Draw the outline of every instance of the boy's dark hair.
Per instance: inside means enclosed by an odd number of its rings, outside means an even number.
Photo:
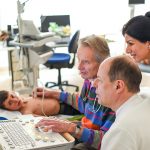
[[[0,108],[3,108],[3,103],[8,97],[8,91],[3,90],[1,91],[0,92]]]

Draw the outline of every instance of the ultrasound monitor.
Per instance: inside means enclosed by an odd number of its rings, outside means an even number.
[[[70,16],[68,15],[54,15],[52,16],[41,16],[41,32],[48,32],[49,25],[51,22],[55,22],[58,26],[64,26],[69,25],[70,27]]]

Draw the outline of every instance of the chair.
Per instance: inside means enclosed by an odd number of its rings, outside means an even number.
[[[62,83],[61,74],[61,69],[64,68],[73,68],[74,64],[75,66],[75,61],[77,49],[78,47],[78,43],[80,32],[78,29],[72,37],[69,43],[68,48],[68,52],[70,53],[54,53],[48,60],[45,64],[45,66],[51,69],[57,69],[58,71],[58,81],[57,83],[53,82],[47,82],[45,85],[45,87],[50,88],[58,86],[60,90],[64,91],[63,88],[63,86],[70,86],[75,88],[75,91],[79,91],[79,86],[70,84],[69,85],[68,81],[63,81]],[[69,54],[73,54],[73,59],[71,59],[71,55]]]

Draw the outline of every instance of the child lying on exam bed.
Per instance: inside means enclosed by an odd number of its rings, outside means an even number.
[[[19,115],[22,115],[31,114],[34,116],[48,116],[55,115],[59,114],[60,109],[60,105],[58,101],[54,99],[48,100],[50,99],[46,99],[42,100],[43,99],[39,97],[35,98],[31,97],[26,98],[22,97],[15,93],[16,92],[3,90],[1,91],[0,92],[0,120],[6,119],[5,118],[12,119]],[[150,97],[149,90],[150,92],[150,87],[141,87],[141,91],[139,94],[144,97]],[[80,115],[75,115],[77,116],[73,116],[72,118],[67,116],[68,121],[69,120],[72,121],[77,120],[79,121],[84,116]],[[64,117],[63,115],[60,117],[63,117],[66,118],[66,116]],[[4,118],[2,118],[3,116]]]
[[[31,114],[34,116],[46,116],[55,115],[59,113],[60,105],[58,101],[54,99],[49,100],[49,99],[40,100],[43,99],[38,97],[36,98],[31,97],[25,98],[20,96],[14,92],[10,91],[3,90],[1,91],[0,92],[0,108],[5,109],[10,111],[14,111],[16,114],[16,111],[20,112],[22,115]]]

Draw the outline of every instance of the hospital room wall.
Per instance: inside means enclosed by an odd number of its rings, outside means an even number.
[[[73,1],[63,0],[30,0],[26,2],[24,9],[25,10],[23,14],[22,13],[22,18],[26,19],[30,19],[34,21],[37,26],[40,26],[40,16],[43,15],[54,15],[69,14],[71,19],[71,25],[72,31],[76,31],[74,30],[79,29],[81,30],[81,36],[83,36],[89,34],[115,34],[119,32],[120,32],[122,26],[130,17],[130,9],[131,9],[128,4],[128,0],[94,0],[77,0]],[[7,29],[7,24],[16,25],[17,15],[17,0],[0,0],[0,28],[3,29]],[[139,14],[143,14],[150,9],[147,7],[150,5],[150,1],[149,0],[145,0],[145,4],[137,5],[136,4],[135,15]],[[25,1],[21,0],[19,1],[23,2]]]

